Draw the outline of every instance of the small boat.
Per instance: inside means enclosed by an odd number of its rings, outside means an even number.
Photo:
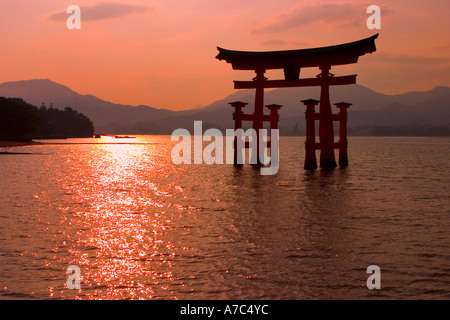
[[[116,139],[134,139],[137,137],[125,136],[115,136]]]

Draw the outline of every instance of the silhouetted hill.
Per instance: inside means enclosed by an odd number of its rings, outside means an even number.
[[[253,112],[254,90],[239,90],[223,99],[214,102],[207,106],[190,110],[174,111],[153,108],[148,106],[135,106],[116,104],[105,101],[91,95],[80,95],[67,87],[48,80],[29,80],[0,84],[0,96],[15,97],[20,97],[33,104],[40,105],[44,102],[48,105],[52,103],[58,106],[70,107],[88,116],[93,122],[97,132],[105,133],[156,134],[170,134],[175,128],[191,128],[194,120],[201,120],[209,126],[220,128],[233,128],[232,111],[228,103],[234,101],[239,100],[250,103],[244,112]],[[420,126],[447,128],[450,120],[450,88],[439,86],[429,91],[417,92],[411,92],[395,95],[382,94],[360,85],[336,86],[330,89],[332,103],[343,101],[353,103],[349,111],[349,128],[357,128],[370,127],[373,133],[374,128],[408,126],[414,124]],[[305,107],[299,101],[310,98],[320,99],[320,88],[306,88],[285,88],[266,91],[265,98],[265,104],[277,103],[283,105],[280,114],[280,126],[281,134],[304,134],[305,123],[304,118]]]
[[[94,128],[92,122],[84,115],[68,107],[63,110],[51,107],[49,108],[42,106],[38,108],[26,102],[20,98],[8,98],[0,97],[0,139],[5,140],[43,139],[50,138],[67,138],[90,137],[94,134]]]

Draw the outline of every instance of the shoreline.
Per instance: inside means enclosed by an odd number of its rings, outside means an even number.
[[[17,147],[33,145],[40,145],[41,143],[32,140],[30,141],[18,141],[4,140],[0,140],[0,148],[4,148]]]

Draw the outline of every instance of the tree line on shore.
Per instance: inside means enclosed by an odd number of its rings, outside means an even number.
[[[39,108],[26,102],[20,98],[10,98],[0,97],[0,139],[5,140],[18,140],[37,139],[60,138],[76,138],[91,137],[94,132],[94,127],[92,121],[84,115],[69,107],[62,110],[55,108],[51,105],[47,108],[44,104]]]

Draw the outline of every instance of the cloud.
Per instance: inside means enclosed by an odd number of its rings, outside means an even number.
[[[121,3],[100,3],[95,5],[89,6],[80,6],[81,12],[81,19],[85,22],[102,20],[119,18],[130,15],[135,14],[142,14],[155,11],[154,8],[145,6],[136,5]],[[46,18],[51,21],[65,21],[70,15],[65,11],[52,14]]]
[[[271,47],[272,46],[283,46],[287,44],[288,43],[284,40],[280,39],[267,39],[269,40],[262,41],[259,45]]]
[[[440,53],[445,53],[448,57],[450,50],[450,43],[446,43],[448,44],[444,44],[436,46],[435,46],[433,51],[439,52]]]
[[[339,26],[350,26],[357,25],[359,21],[364,21],[364,24],[367,17],[366,11],[367,6],[353,3],[324,3],[316,5],[310,5],[294,8],[289,11],[279,15],[272,21],[252,30],[251,34],[262,34],[279,32],[319,22],[324,22]]]
[[[391,64],[398,66],[404,65],[405,66],[416,66],[414,67],[423,66],[434,66],[438,67],[444,65],[448,65],[449,63],[448,57],[428,57],[418,55],[416,56],[403,54],[379,53],[373,57],[374,62],[379,62]]]

